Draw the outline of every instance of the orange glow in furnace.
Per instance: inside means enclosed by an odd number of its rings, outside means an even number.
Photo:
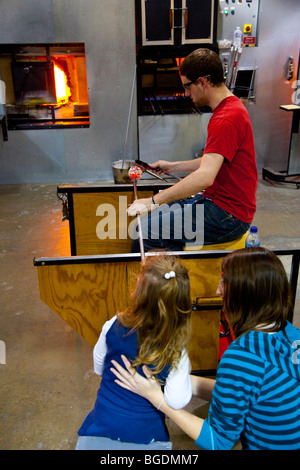
[[[55,63],[54,67],[54,71],[55,83],[56,91],[57,105],[60,106],[67,103],[68,102],[71,95],[71,92],[69,87],[67,83],[67,79],[66,75],[62,69],[60,69]]]

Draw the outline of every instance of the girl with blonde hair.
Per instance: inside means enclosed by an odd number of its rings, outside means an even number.
[[[93,353],[95,374],[103,375],[94,408],[87,417],[78,432],[79,436],[99,436],[126,442],[147,444],[153,441],[169,441],[169,434],[165,422],[165,416],[160,409],[160,403],[155,408],[148,400],[118,386],[115,382],[115,377],[110,369],[112,360],[121,361],[121,354],[125,354],[131,361],[134,368],[143,375],[142,366],[147,365],[153,376],[163,387],[163,400],[175,409],[182,408],[190,401],[192,394],[188,353],[190,318],[191,312],[190,283],[187,270],[174,256],[153,254],[146,257],[130,299],[128,308],[105,323]]]

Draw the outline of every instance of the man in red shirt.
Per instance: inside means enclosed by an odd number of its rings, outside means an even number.
[[[181,64],[180,75],[186,96],[190,97],[197,107],[209,106],[213,113],[209,123],[207,141],[202,157],[193,160],[172,162],[159,160],[149,166],[160,174],[179,172],[189,172],[187,176],[171,187],[161,191],[153,197],[136,200],[127,210],[129,216],[134,216],[139,213],[150,212],[149,217],[142,217],[142,227],[145,251],[159,247],[174,250],[181,250],[184,244],[192,239],[186,235],[186,224],[190,225],[188,233],[193,235],[198,245],[201,239],[204,244],[221,243],[239,238],[247,231],[254,217],[256,205],[257,171],[252,128],[249,116],[245,107],[237,97],[233,95],[225,85],[222,64],[218,55],[209,49],[199,49],[192,52]],[[174,207],[172,222],[168,226],[168,233],[163,235],[163,213],[168,213]],[[138,244],[133,242],[133,251],[139,251]],[[176,225],[180,222],[181,230],[176,230]],[[196,210],[202,207],[203,216]],[[202,220],[201,224],[196,223],[198,219]],[[181,226],[184,217],[185,226]]]

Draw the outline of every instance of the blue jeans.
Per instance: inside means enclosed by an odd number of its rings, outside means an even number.
[[[207,245],[228,242],[239,238],[245,234],[250,227],[250,223],[246,223],[242,222],[215,204],[210,200],[199,194],[193,197],[178,201],[162,206],[141,218],[142,232],[145,252],[155,249],[159,249],[171,251],[181,251],[186,243],[193,242],[198,246],[202,244]],[[136,238],[132,244],[132,252],[136,253],[140,251],[139,238]],[[166,216],[169,220],[167,230],[166,230]],[[203,219],[199,222],[199,218]],[[193,234],[193,238],[189,237]],[[198,241],[202,239],[202,243]],[[201,211],[203,215],[201,218]]]

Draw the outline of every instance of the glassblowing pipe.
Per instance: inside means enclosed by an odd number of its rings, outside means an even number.
[[[143,173],[142,169],[138,166],[137,165],[132,167],[131,167],[128,172],[129,175],[133,183],[135,200],[138,200],[137,189],[137,179],[140,179]],[[145,256],[142,231],[141,225],[140,214],[137,214],[137,221],[139,236],[140,251],[141,255],[141,259],[143,260]]]

